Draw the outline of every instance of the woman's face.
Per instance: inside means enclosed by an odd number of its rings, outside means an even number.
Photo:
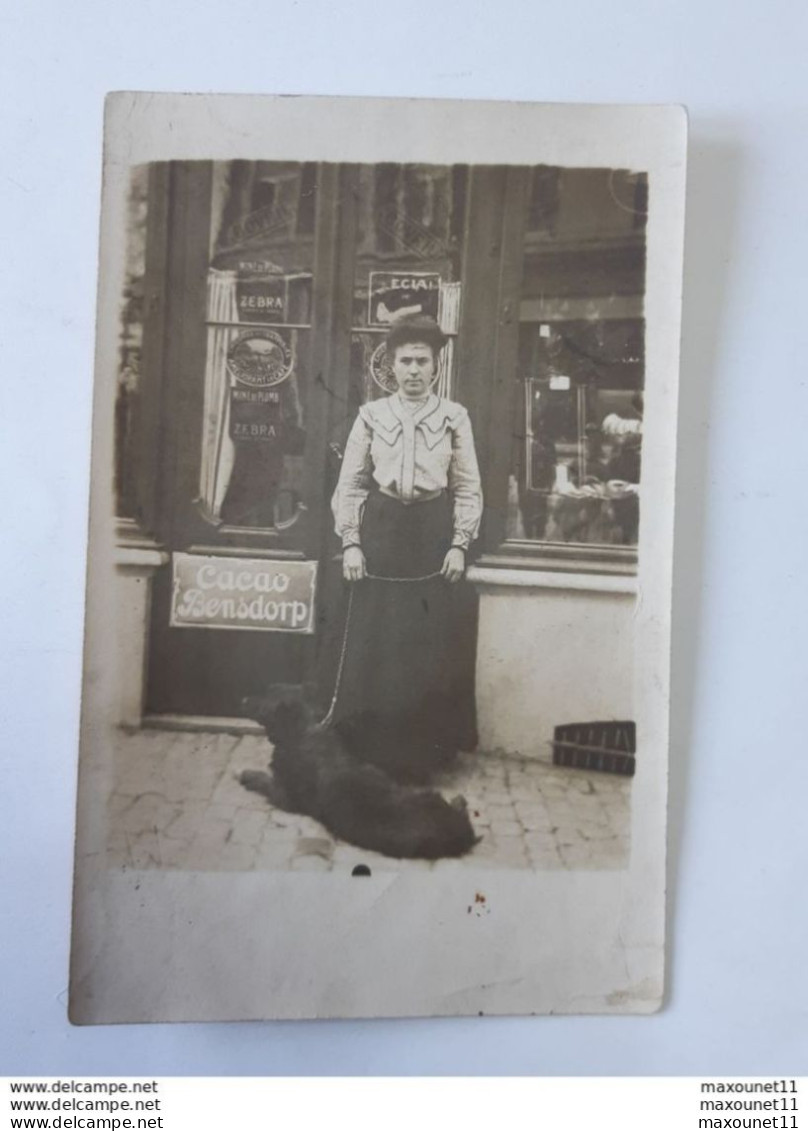
[[[395,351],[392,367],[400,394],[407,399],[420,399],[426,396],[429,392],[436,369],[434,352],[429,344],[415,342],[398,346]]]

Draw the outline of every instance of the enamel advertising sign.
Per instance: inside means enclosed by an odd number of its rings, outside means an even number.
[[[439,273],[409,272],[374,272],[369,272],[369,302],[368,321],[370,326],[385,327],[397,318],[412,314],[425,315],[437,320],[441,279]]]
[[[173,584],[170,623],[172,627],[195,627],[313,634],[317,568],[316,561],[274,561],[263,559],[207,556],[175,552],[172,556]]]

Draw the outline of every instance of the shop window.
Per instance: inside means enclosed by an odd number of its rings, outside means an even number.
[[[535,168],[526,179],[521,265],[512,294],[500,296],[518,307],[512,384],[504,386],[508,404],[502,419],[510,418],[507,491],[501,481],[504,461],[488,458],[488,497],[503,501],[488,520],[482,549],[489,555],[574,562],[580,559],[619,563],[615,568],[629,568],[636,555],[641,514],[643,436],[645,236],[647,176],[623,170]]]
[[[521,326],[521,396],[516,403],[505,541],[635,546],[638,535],[643,403],[641,389],[643,320],[532,323]]]
[[[360,404],[396,390],[384,349],[384,337],[392,320],[405,313],[424,313],[435,318],[450,338],[441,357],[434,390],[444,396],[453,395],[455,342],[459,325],[461,294],[461,239],[465,201],[465,170],[461,167],[381,164],[361,167],[358,172],[357,232],[354,274],[349,396],[344,425],[353,419]]]
[[[198,510],[211,525],[226,529],[266,533],[294,531],[305,515],[304,460],[307,432],[306,407],[310,365],[313,264],[313,235],[316,182],[310,165],[240,161],[214,166],[212,255],[208,278],[207,344]]]

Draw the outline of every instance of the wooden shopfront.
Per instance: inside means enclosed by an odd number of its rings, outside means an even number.
[[[630,575],[636,559],[642,401],[645,178],[631,171],[407,165],[350,166],[237,161],[174,162],[136,171],[131,239],[143,252],[131,256],[118,386],[116,475],[122,536],[160,549],[144,641],[144,713],[149,716],[237,717],[242,699],[278,682],[328,686],[344,597],[329,505],[347,432],[361,404],[390,390],[382,339],[392,317],[405,310],[436,316],[449,337],[435,388],[469,407],[485,484],[486,516],[476,553],[477,569]]]

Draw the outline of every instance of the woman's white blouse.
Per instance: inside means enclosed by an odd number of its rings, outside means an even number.
[[[467,409],[456,403],[431,394],[422,407],[412,411],[395,395],[362,406],[349,436],[338,483],[332,502],[336,531],[345,546],[360,543],[360,529],[363,509],[373,482],[385,493],[407,504],[428,500],[447,488],[453,499],[453,545],[466,549],[478,534],[483,504],[480,477]]]

